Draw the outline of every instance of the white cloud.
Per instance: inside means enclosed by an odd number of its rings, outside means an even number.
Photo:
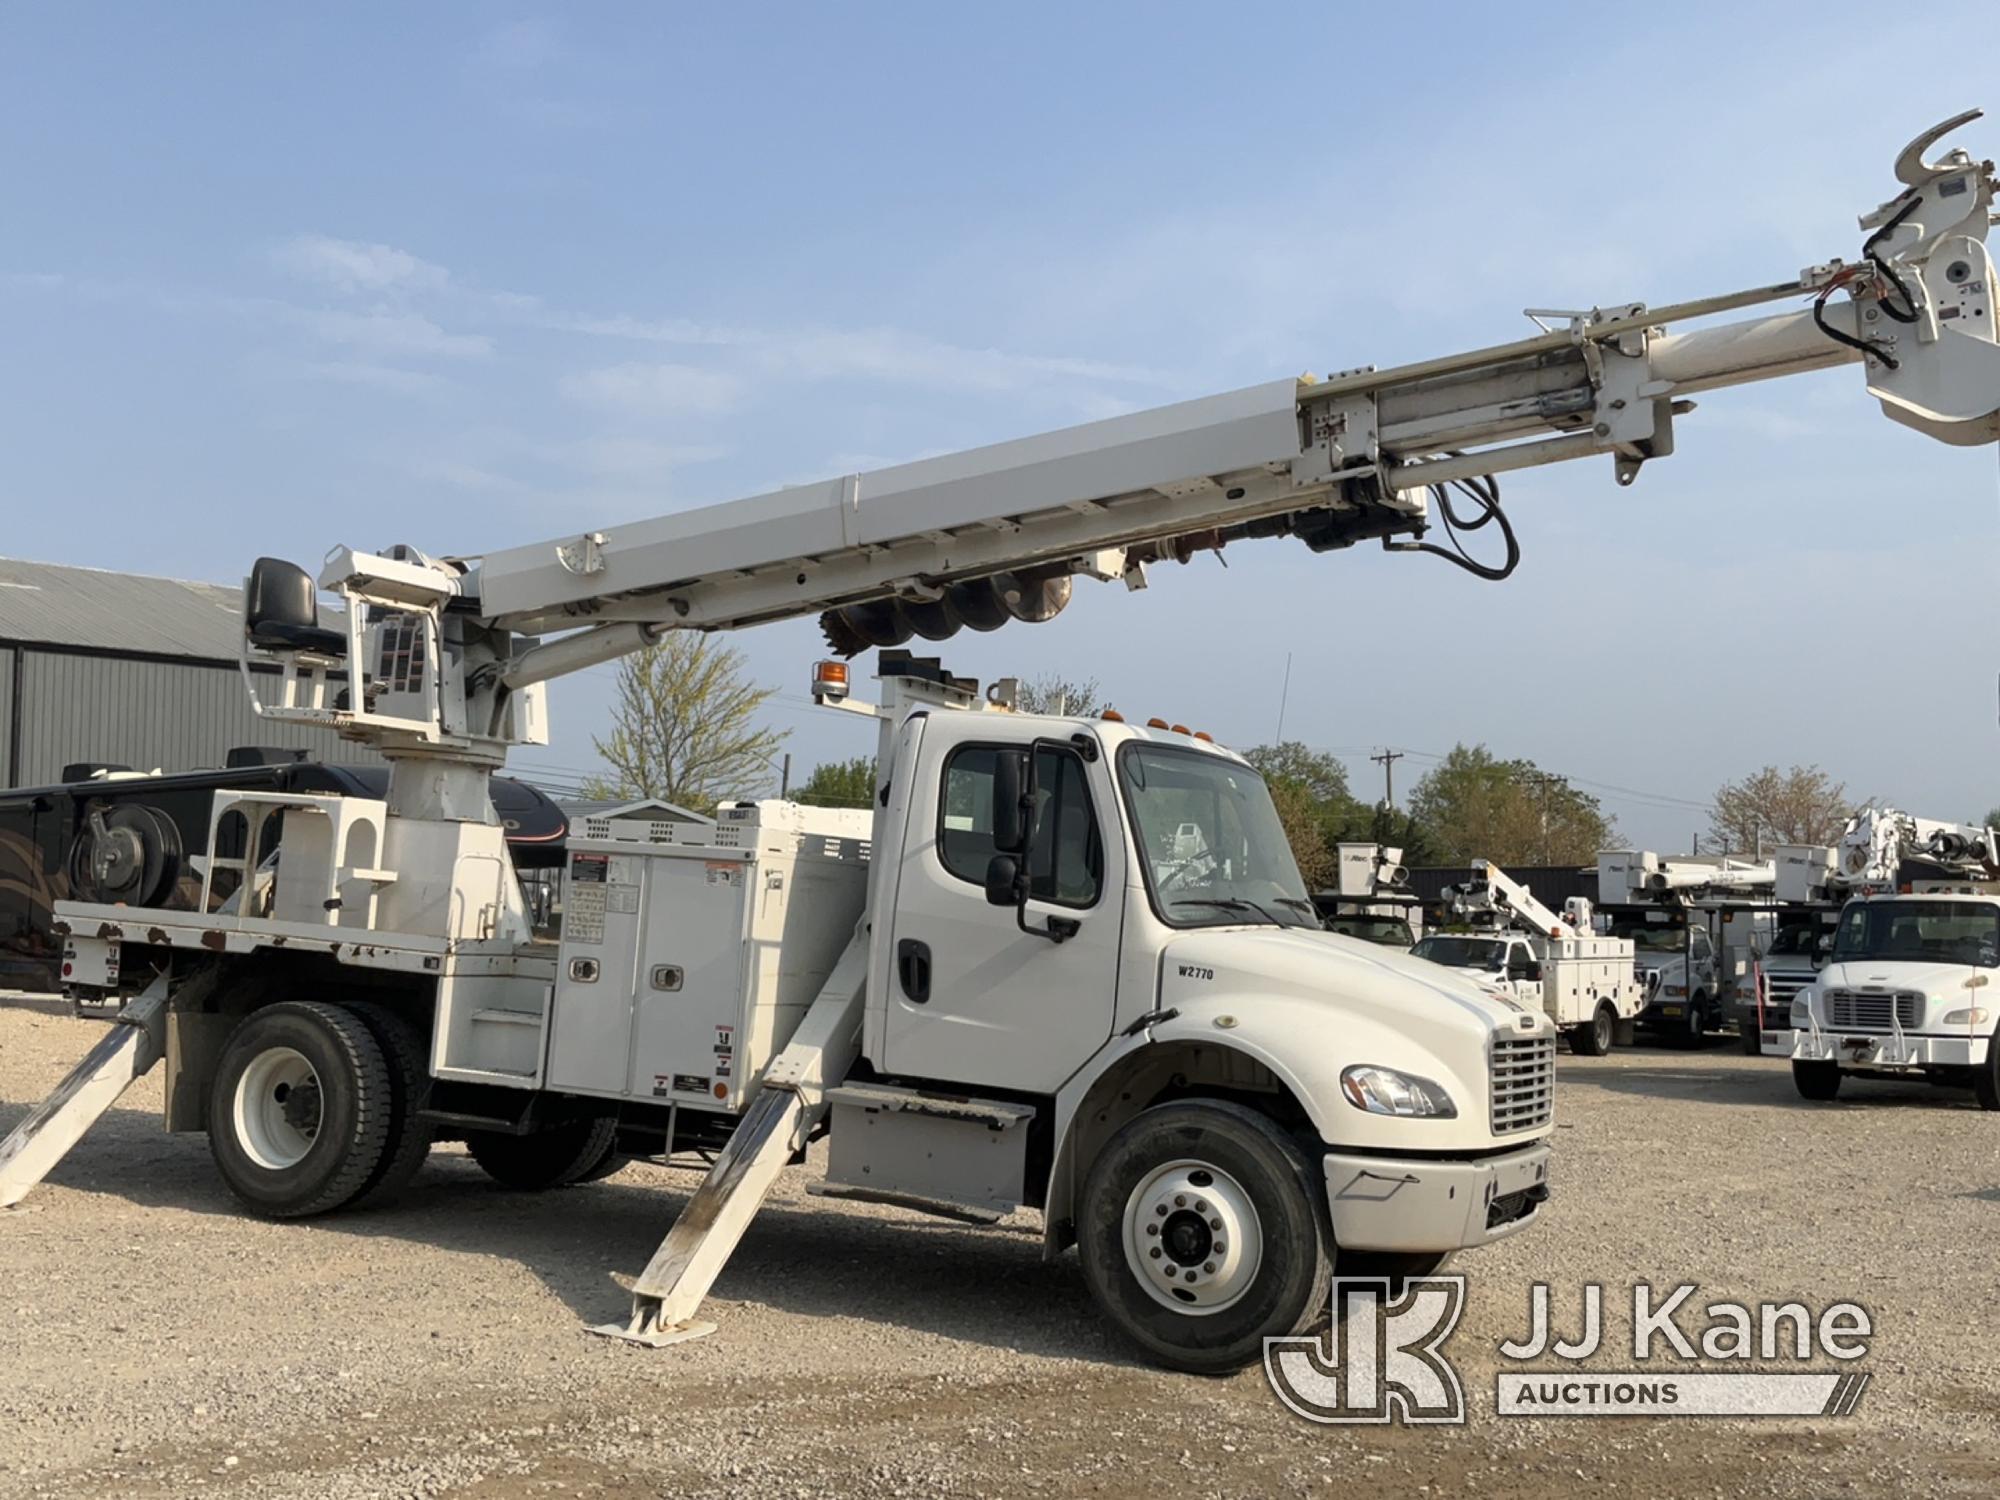
[[[303,234],[286,241],[272,253],[277,266],[295,275],[325,283],[348,293],[444,288],[451,280],[443,268],[400,249],[388,245],[341,239],[319,234]]]
[[[681,364],[628,363],[565,375],[559,389],[570,399],[637,414],[652,415],[690,414],[715,416],[737,407],[745,395],[744,381],[729,373]]]
[[[356,312],[293,309],[292,316],[313,335],[325,341],[388,355],[452,358],[480,358],[492,353],[493,340],[485,335],[452,333],[422,315],[404,312]]]
[[[300,378],[325,380],[343,384],[364,386],[405,395],[425,394],[439,389],[446,383],[435,375],[361,361],[306,361],[290,366],[292,373]]]

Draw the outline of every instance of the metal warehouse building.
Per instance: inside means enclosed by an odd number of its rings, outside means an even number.
[[[304,750],[315,760],[349,763],[375,761],[373,753],[322,730],[261,720],[252,712],[239,671],[240,588],[0,559],[0,788],[53,784],[73,762],[111,762],[146,771],[221,767],[230,748],[252,745]]]

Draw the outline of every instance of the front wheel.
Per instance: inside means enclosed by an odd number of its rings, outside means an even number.
[[[1794,1060],[1792,1067],[1797,1092],[1805,1099],[1818,1102],[1831,1101],[1837,1097],[1841,1084],[1841,1073],[1837,1062]]]
[[[1975,1099],[1981,1109],[1990,1112],[2000,1111],[2000,1034],[1989,1039],[1987,1060],[1972,1070],[1972,1080]]]
[[[1604,1056],[1611,1050],[1615,1039],[1616,1017],[1609,1004],[1601,1004],[1590,1020],[1572,1029],[1570,1036],[1573,1053],[1582,1056]]]
[[[1674,1045],[1684,1049],[1692,1050],[1700,1047],[1707,1029],[1706,998],[1699,994],[1690,996],[1684,1008],[1684,1014],[1680,1019],[1680,1027],[1673,1035]]]
[[[1301,1146],[1269,1118],[1240,1105],[1220,1100],[1192,1100],[1154,1106],[1129,1121],[1108,1142],[1088,1172],[1079,1219],[1079,1252],[1087,1284],[1104,1313],[1119,1330],[1162,1365],[1198,1374],[1226,1374],[1260,1359],[1265,1339],[1305,1332],[1323,1311],[1329,1286],[1331,1237],[1318,1170]]]

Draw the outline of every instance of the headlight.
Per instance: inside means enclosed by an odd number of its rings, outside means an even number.
[[[1989,1017],[1988,1011],[1980,1007],[1968,1007],[1947,1012],[1941,1019],[1941,1024],[1948,1027],[1963,1026],[1969,1028],[1984,1025]]]
[[[1668,995],[1683,996],[1687,994],[1687,987],[1684,983],[1676,985],[1667,985],[1663,987],[1663,992]]]
[[[1793,1028],[1798,1029],[1808,1028],[1811,1023],[1810,1001],[1802,997],[1793,999],[1790,1009],[1790,1023]]]
[[[1385,1115],[1412,1117],[1455,1118],[1457,1111],[1447,1093],[1435,1082],[1382,1066],[1354,1065],[1343,1070],[1340,1079],[1342,1089],[1351,1104],[1367,1112]]]

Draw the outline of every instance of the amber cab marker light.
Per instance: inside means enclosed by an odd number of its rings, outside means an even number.
[[[1100,715],[1101,720],[1117,723],[1125,722],[1123,715],[1113,709],[1106,708]]]
[[[1170,732],[1185,736],[1191,734],[1186,725],[1179,724],[1170,725]]]
[[[1213,736],[1205,731],[1195,731],[1193,737],[1200,741],[1208,743],[1214,743]]]
[[[1146,727],[1154,729],[1160,729],[1164,730],[1169,728],[1167,721],[1161,718],[1153,717],[1146,720]]]

